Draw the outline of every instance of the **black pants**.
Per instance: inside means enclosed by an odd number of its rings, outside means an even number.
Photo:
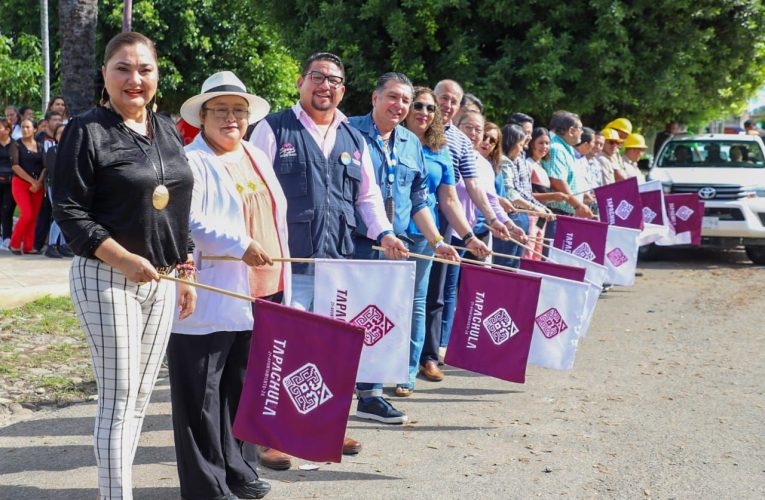
[[[167,349],[171,390],[172,416],[177,464],[182,498],[186,500],[206,500],[230,493],[230,486],[243,485],[258,478],[255,468],[256,460],[248,460],[254,453],[246,453],[245,447],[255,447],[235,439],[232,430],[233,421],[238,407],[245,376],[252,331],[220,332],[203,335],[172,334]]]
[[[46,190],[36,222],[35,228],[34,245],[34,249],[41,250],[45,244],[46,244],[50,229],[52,220],[52,208],[47,190]]]
[[[8,182],[0,182],[0,236],[4,239],[8,239],[11,237],[13,226],[13,215],[16,207],[16,203],[12,195],[11,185],[9,177]]]

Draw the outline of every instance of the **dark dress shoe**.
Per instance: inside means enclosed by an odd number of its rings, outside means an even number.
[[[343,442],[342,455],[354,455],[358,454],[361,450],[362,446],[360,442],[354,439],[349,437],[345,437]]]
[[[48,247],[44,253],[45,256],[49,258],[62,258],[62,256],[59,252],[57,248],[54,246],[48,246]]]
[[[259,499],[264,497],[271,489],[271,485],[267,482],[259,479],[254,480],[241,486],[230,486],[230,489],[234,495],[240,499]]]
[[[74,253],[71,251],[67,245],[59,245],[58,248],[59,253],[64,257],[73,257]]]

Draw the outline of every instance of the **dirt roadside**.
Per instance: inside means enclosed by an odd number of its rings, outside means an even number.
[[[530,367],[526,385],[515,385],[449,368],[444,383],[419,381],[413,398],[393,401],[415,421],[405,426],[384,426],[350,418],[349,434],[364,442],[364,452],[339,464],[321,464],[318,471],[262,472],[274,487],[268,498],[575,498],[765,498],[765,356],[765,268],[752,267],[738,251],[729,253],[673,250],[666,253],[667,261],[641,264],[642,276],[633,288],[612,290],[599,303],[590,335],[582,341],[574,371],[558,372]],[[93,403],[39,413],[0,428],[0,499],[73,499],[93,497],[96,478],[92,446]],[[179,499],[166,379],[157,387],[134,469],[136,499]]]

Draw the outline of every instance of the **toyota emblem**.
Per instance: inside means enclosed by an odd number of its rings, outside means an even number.
[[[702,187],[698,192],[699,197],[703,199],[713,199],[716,195],[717,193],[715,188],[711,187]]]

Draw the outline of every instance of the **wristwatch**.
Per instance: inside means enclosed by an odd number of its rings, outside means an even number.
[[[495,217],[491,218],[493,219],[487,220],[486,225],[488,226],[492,226],[498,219]]]

